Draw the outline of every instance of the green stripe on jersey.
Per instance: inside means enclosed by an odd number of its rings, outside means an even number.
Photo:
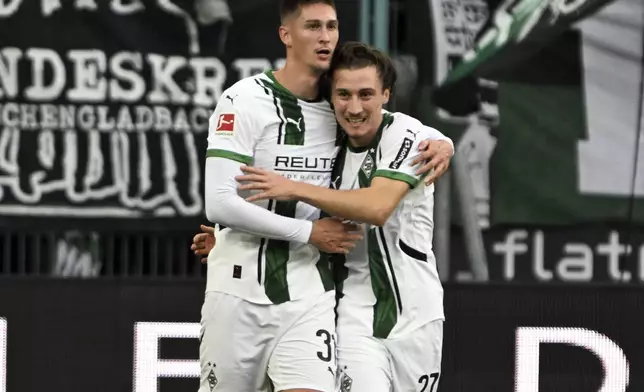
[[[272,92],[274,98],[274,102],[279,117],[282,122],[278,137],[278,144],[289,145],[304,145],[305,139],[306,128],[302,110],[297,97],[279,83],[274,77],[270,70],[265,73],[272,81],[261,80],[262,84]]]
[[[377,238],[377,228],[370,228],[368,235],[368,250],[369,264],[372,288],[376,301],[374,306],[373,325],[373,337],[386,338],[394,327],[397,321],[397,307],[395,295],[388,278],[384,257]]]
[[[277,81],[271,70],[264,73],[271,80],[257,79],[257,83],[261,85],[267,93],[272,95],[277,117],[280,119],[277,144],[299,146],[303,146],[305,142],[306,127],[300,100]],[[290,247],[288,242],[277,240],[267,240],[265,252],[265,276],[264,283],[266,296],[274,303],[282,303],[290,300],[287,277],[287,264],[290,258]],[[332,272],[327,258],[321,256],[316,265],[325,291],[329,291],[334,288]],[[274,213],[287,217],[295,218],[297,202],[279,202],[275,203]]]
[[[266,265],[265,270],[264,288],[267,296],[273,303],[282,303],[290,300],[290,296],[288,288],[287,271],[287,264],[290,258],[290,245],[288,241],[276,240],[268,240],[265,252],[265,261]],[[297,204],[297,201],[290,201],[286,202],[275,202],[275,213],[282,216],[294,218]]]
[[[317,268],[320,275],[325,292],[333,290],[335,286],[334,283],[334,277],[333,273],[331,269],[333,257],[324,257],[327,255],[321,253],[320,258],[316,264],[316,268]]]
[[[394,180],[402,181],[407,183],[413,188],[419,184],[419,180],[412,176],[408,175],[408,174],[390,170],[386,170],[377,170],[374,175],[374,177],[378,176],[388,178]]]
[[[215,157],[224,158],[243,163],[247,165],[251,165],[253,160],[252,157],[237,153],[226,150],[218,149],[208,149],[205,157]]]

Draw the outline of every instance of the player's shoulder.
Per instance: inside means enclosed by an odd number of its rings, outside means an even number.
[[[265,84],[268,77],[263,73],[254,75],[239,80],[223,91],[220,99],[225,99],[234,100],[238,98],[245,101],[251,101],[263,98],[266,95],[265,90]]]
[[[415,141],[419,141],[424,139],[432,133],[432,128],[425,125],[419,120],[406,114],[398,112],[390,112],[383,109],[383,120],[384,126],[382,140],[389,142],[393,140],[402,140],[405,138],[410,138]]]

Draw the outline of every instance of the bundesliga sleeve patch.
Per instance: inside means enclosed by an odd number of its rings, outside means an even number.
[[[218,121],[218,123],[216,128],[216,132],[220,132],[231,133],[234,131],[235,114],[229,114],[223,113],[225,114],[220,114]]]

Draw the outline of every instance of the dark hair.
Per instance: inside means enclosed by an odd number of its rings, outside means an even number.
[[[291,15],[300,11],[301,7],[309,5],[318,4],[325,4],[330,6],[335,9],[335,0],[280,0],[280,16],[282,23],[285,18]]]
[[[396,82],[397,76],[397,72],[392,60],[386,53],[372,46],[358,42],[346,42],[335,49],[332,58],[328,74],[332,77],[335,71],[341,69],[359,69],[371,66],[375,66],[382,83],[383,89],[389,89],[392,93]]]

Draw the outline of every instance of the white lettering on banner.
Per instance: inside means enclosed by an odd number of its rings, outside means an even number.
[[[194,135],[207,131],[210,114],[221,94],[227,79],[227,69],[219,59],[214,57],[187,57],[123,51],[108,56],[101,50],[74,49],[62,54],[47,48],[26,48],[5,47],[0,49],[0,132],[0,214],[26,215],[139,217],[148,212],[158,216],[196,216],[202,212],[200,146],[196,145]],[[238,59],[231,68],[243,78],[271,68],[269,59]],[[33,154],[36,166],[27,168],[21,167],[18,157]],[[51,197],[60,200],[61,195],[69,206],[48,204]],[[20,80],[30,81],[30,85],[20,86]],[[26,78],[21,72],[29,72]]]
[[[32,85],[25,89],[25,97],[30,100],[37,101],[49,101],[58,98],[63,90],[65,83],[65,66],[60,56],[54,51],[50,49],[36,48],[31,48],[26,51],[25,55],[30,61],[32,73]],[[44,77],[47,69],[53,72],[52,80],[49,85],[45,85]],[[0,85],[4,85],[4,79]],[[19,77],[17,72],[15,77]]]
[[[67,88],[66,98],[71,102],[133,102],[143,100],[147,86],[140,73],[145,66],[150,72],[151,85],[146,100],[153,104],[192,104],[213,107],[223,90],[227,75],[225,65],[216,57],[194,57],[189,59],[181,56],[166,56],[152,53],[145,56],[146,61],[143,65],[141,53],[125,52],[118,52],[108,59],[105,53],[99,50],[72,50],[67,53],[68,66],[66,67],[63,57],[52,49],[44,48],[30,48],[23,54],[19,48],[5,47],[0,50],[0,97],[6,94],[8,98],[15,98],[20,91],[17,85],[21,57],[31,71],[32,84],[24,89],[25,98],[34,101],[50,101],[61,97],[63,90]],[[188,70],[192,76],[193,81],[182,88],[175,79],[176,72]],[[48,70],[53,73],[47,85],[44,76]],[[73,76],[70,81],[67,77],[68,68]],[[251,61],[263,61],[264,59],[247,59]],[[106,72],[113,76],[109,79],[105,76]]]
[[[4,318],[0,318],[0,392],[6,392],[7,361],[7,320]]]
[[[592,352],[600,361],[604,370],[604,375],[601,387],[598,392],[624,392],[629,384],[629,363],[622,349],[613,341],[606,336],[595,331],[582,328],[536,327],[518,327],[516,333],[515,386],[515,392],[539,392],[539,370],[540,344],[564,344],[579,347]]]
[[[123,15],[127,15],[142,11],[146,8],[140,0],[126,0],[124,4],[124,0],[112,0],[109,4],[112,11],[117,14]],[[0,0],[0,18],[11,16],[18,11],[24,0]],[[40,0],[41,6],[41,14],[46,17],[50,16],[56,11],[62,8],[61,0]],[[96,0],[75,0],[73,5],[75,10],[84,10],[95,11],[99,8]],[[39,0],[27,0],[35,2]],[[67,1],[66,5],[72,2]]]
[[[134,327],[134,392],[158,392],[158,378],[167,377],[200,377],[200,366],[198,360],[181,360],[159,359],[159,339],[164,338],[173,338],[178,339],[192,338],[199,339],[200,323],[144,322],[137,322]]]
[[[579,30],[582,34],[583,75],[587,134],[584,140],[580,140],[577,145],[578,187],[580,193],[586,195],[603,195],[627,197],[632,196],[644,197],[644,144],[638,137],[644,133],[644,129],[637,129],[644,103],[641,95],[639,82],[642,76],[643,38],[641,32],[644,25],[644,3],[640,1],[617,1],[608,5],[592,17],[580,23]],[[608,29],[605,20],[615,21]]]
[[[556,261],[554,271],[546,268],[544,250],[546,249],[544,231],[536,230],[531,234],[526,230],[511,230],[506,233],[503,241],[493,243],[491,250],[493,254],[502,256],[503,274],[503,280],[510,281],[515,279],[517,260],[519,256],[528,255],[533,274],[536,279],[543,282],[553,280],[556,276],[559,280],[570,282],[588,282],[593,280],[594,272],[599,265],[594,261],[605,259],[606,263],[606,270],[608,278],[615,282],[630,282],[633,278],[634,272],[620,269],[620,259],[633,253],[633,246],[621,242],[619,232],[609,230],[606,241],[593,244],[588,244],[581,242],[570,242],[563,244],[563,256]],[[644,283],[644,243],[640,245],[638,253],[637,277]]]
[[[105,54],[98,50],[73,50],[68,53],[68,57],[74,65],[75,84],[73,88],[67,91],[67,98],[71,101],[77,101],[100,102],[105,100],[107,89],[107,82],[102,76],[105,72],[107,68],[107,62]]]

